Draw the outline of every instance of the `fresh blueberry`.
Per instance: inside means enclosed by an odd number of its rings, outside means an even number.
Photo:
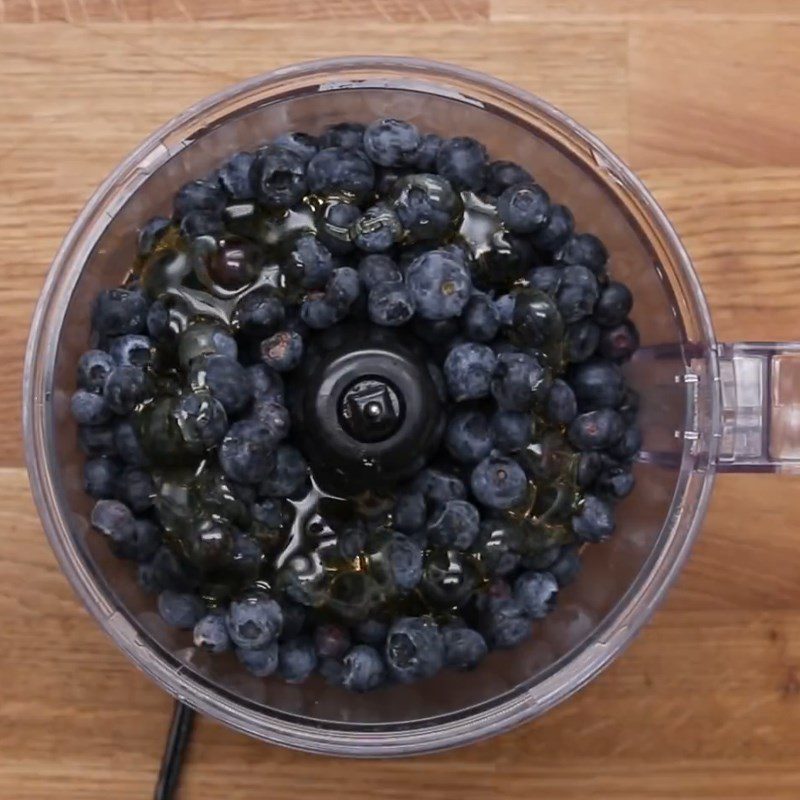
[[[286,528],[292,519],[291,508],[285,501],[272,498],[265,498],[251,505],[250,510],[251,516],[254,523],[257,528],[264,529],[268,531],[278,531]]]
[[[353,560],[365,549],[367,540],[367,531],[362,520],[357,519],[349,522],[342,526],[337,535],[337,546],[341,557],[346,560]]]
[[[523,235],[531,234],[540,229],[547,224],[550,212],[550,202],[548,194],[538,185],[531,183],[514,185],[504,190],[497,200],[497,206],[498,216],[510,232]]]
[[[243,649],[258,649],[264,647],[277,638],[283,626],[283,614],[278,603],[262,592],[252,591],[230,602],[226,619],[229,635],[236,646]]]
[[[600,294],[594,313],[594,320],[603,327],[614,327],[624,322],[633,307],[633,297],[631,291],[625,284],[613,281],[608,283]]]
[[[278,136],[275,140],[274,144],[292,152],[299,156],[305,164],[319,151],[319,142],[317,138],[307,133],[300,131],[289,131]]]
[[[440,505],[454,499],[466,499],[466,488],[463,482],[456,476],[433,468],[425,468],[417,475],[412,484],[412,490],[422,493],[426,500],[432,504]]]
[[[408,322],[414,316],[414,304],[410,292],[401,281],[393,281],[376,284],[369,292],[368,301],[368,311],[370,320],[376,324],[388,327],[397,327]]]
[[[305,163],[301,157],[291,150],[275,145],[268,145],[258,151],[251,167],[251,180],[256,199],[262,203],[268,210],[283,210],[291,207],[301,200],[307,191]]]
[[[409,174],[409,168],[379,168],[376,173],[376,180],[375,191],[379,197],[390,197],[393,193],[397,181]]]
[[[355,640],[361,643],[382,647],[386,640],[388,633],[389,627],[385,622],[373,618],[369,618],[357,623],[353,630]]]
[[[317,665],[317,658],[312,641],[305,637],[290,640],[282,644],[279,649],[278,660],[278,673],[287,683],[298,684],[303,682],[313,673]]]
[[[530,287],[554,297],[560,286],[564,269],[550,266],[539,266],[529,271],[527,275],[527,279]]]
[[[135,513],[143,513],[152,507],[155,494],[155,489],[152,478],[149,472],[137,467],[128,467],[121,472],[118,481],[118,497]]]
[[[239,152],[232,156],[218,171],[217,176],[219,182],[227,194],[229,198],[239,201],[252,199],[254,195],[253,185],[251,177],[252,166],[255,159],[255,154],[247,152]]]
[[[501,325],[505,326],[509,326],[513,325],[514,312],[516,301],[516,296],[512,294],[507,294],[499,297],[493,302],[498,315]]]
[[[307,168],[307,178],[309,189],[316,194],[327,195],[341,193],[354,197],[357,201],[365,199],[373,189],[375,178],[373,165],[363,151],[356,149],[346,149],[342,147],[329,147],[318,152],[310,161]]]
[[[351,646],[351,641],[348,629],[336,623],[328,623],[317,626],[313,637],[316,653],[320,659],[328,658],[341,659]]]
[[[508,188],[516,185],[533,183],[533,177],[523,168],[514,162],[502,160],[490,162],[487,170],[486,191],[490,197],[498,197]]]
[[[169,228],[171,224],[171,220],[165,217],[159,216],[155,216],[147,221],[138,231],[137,240],[137,253],[140,257],[144,258],[150,255]]]
[[[455,413],[448,421],[444,440],[446,448],[455,461],[465,464],[476,464],[488,455],[494,446],[494,440],[487,417],[479,411],[468,410]]]
[[[260,648],[250,649],[236,648],[236,655],[237,658],[247,671],[256,677],[261,678],[267,677],[273,674],[278,668],[279,656],[279,647],[277,642],[271,642]]]
[[[402,276],[395,262],[389,256],[381,254],[370,254],[361,259],[358,266],[358,272],[361,282],[367,291],[370,291],[379,284],[398,281],[402,280]]]
[[[110,498],[116,496],[117,483],[121,470],[118,462],[111,458],[103,456],[87,460],[84,465],[84,490],[91,496],[97,499]]]
[[[623,398],[624,384],[622,372],[617,365],[609,361],[598,359],[594,359],[579,364],[571,368],[567,375],[567,380],[574,392],[581,410],[592,410],[602,408],[615,408]]]
[[[365,126],[361,123],[349,122],[343,122],[328,126],[320,137],[319,142],[320,149],[337,147],[335,148],[355,149],[362,148],[365,130]]]
[[[363,146],[366,153],[376,164],[385,167],[396,167],[409,166],[415,163],[415,159],[421,143],[421,136],[416,126],[411,123],[391,118],[384,118],[376,121],[367,126],[363,136]]]
[[[282,630],[279,636],[279,641],[284,642],[295,638],[305,631],[308,616],[305,606],[287,599],[283,599],[281,605],[283,620],[283,625]]]
[[[600,337],[600,327],[590,319],[583,319],[566,327],[564,350],[566,360],[572,363],[579,363],[588,360],[596,351]]]
[[[254,420],[246,419],[233,423],[222,441],[219,452],[219,462],[225,474],[235,481],[247,484],[258,484],[276,463],[276,457],[273,438],[269,430]]]
[[[211,215],[220,216],[225,206],[225,195],[221,186],[215,181],[200,179],[188,183],[181,187],[176,194],[173,201],[173,206],[176,217],[180,219],[191,213],[200,212],[205,212]]]
[[[545,226],[535,232],[532,237],[533,243],[537,249],[550,253],[556,251],[571,238],[574,228],[574,219],[572,213],[565,205],[552,205],[550,211],[550,217]]]
[[[642,446],[642,435],[640,429],[634,425],[629,425],[617,443],[610,449],[610,453],[613,457],[623,461],[628,461],[636,457]]]
[[[225,620],[225,615],[221,611],[215,610],[205,615],[195,624],[193,632],[193,642],[196,647],[217,654],[227,651],[231,648],[231,642]]]
[[[480,523],[480,515],[478,509],[472,504],[463,500],[451,500],[438,509],[428,523],[428,533],[429,541],[435,546],[458,550],[468,550],[477,537]]]
[[[577,402],[573,391],[567,383],[560,379],[555,379],[550,389],[546,405],[546,412],[549,419],[556,424],[563,425],[569,424],[577,414]]]
[[[492,341],[496,336],[500,327],[500,315],[492,300],[485,294],[474,294],[469,301],[463,314],[463,328],[465,336],[473,341],[486,343]]]
[[[135,334],[145,332],[148,307],[147,299],[139,292],[121,288],[107,290],[100,292],[94,304],[92,315],[92,327],[102,337],[111,337],[129,334]]]
[[[513,352],[502,352],[497,357],[497,366],[491,386],[491,392],[499,407],[504,410],[519,411],[528,411],[545,398],[549,387],[549,377],[547,372],[537,359],[525,353]]]
[[[484,658],[489,650],[484,638],[478,631],[462,626],[447,624],[442,630],[445,652],[445,665],[449,667],[464,671],[474,669]]]
[[[291,497],[304,485],[309,471],[305,460],[299,450],[290,445],[280,445],[275,452],[275,457],[272,468],[268,470],[259,487],[259,494],[272,497]]]
[[[279,374],[264,364],[259,363],[251,366],[246,369],[253,394],[256,400],[269,401],[283,404],[285,394],[283,380]]]
[[[170,313],[166,304],[161,300],[157,300],[151,304],[147,313],[146,326],[147,332],[154,341],[165,346],[173,343],[176,335],[171,325]]]
[[[581,265],[588,268],[597,275],[603,273],[608,257],[608,253],[603,243],[593,234],[584,233],[572,235],[560,248],[555,254],[556,263],[564,265]]]
[[[472,472],[470,482],[472,492],[480,503],[492,509],[507,510],[519,505],[525,500],[528,492],[528,483],[526,475],[517,462],[510,458],[499,456],[490,456],[479,463]]]
[[[332,254],[339,255],[346,255],[354,249],[350,232],[352,226],[361,215],[361,210],[356,204],[336,199],[332,199],[324,204],[318,219],[317,237]]]
[[[531,553],[522,558],[521,563],[525,569],[533,570],[538,572],[549,570],[558,560],[561,553],[561,547],[558,545],[552,545]]]
[[[207,211],[191,211],[182,217],[179,227],[180,233],[185,240],[194,240],[203,237],[214,237],[221,236],[224,232],[224,225],[221,217],[217,214]]]
[[[264,559],[264,555],[258,542],[251,536],[240,531],[235,531],[229,557],[231,566],[241,577],[250,580],[258,578]]]
[[[425,525],[427,514],[425,499],[420,492],[406,492],[398,495],[395,502],[393,517],[393,524],[396,529],[404,533],[411,533],[421,528]]]
[[[167,546],[159,546],[149,561],[140,565],[138,579],[143,588],[152,593],[157,593],[165,589],[172,589],[178,591],[187,591],[193,586],[194,580],[189,570]]]
[[[436,134],[431,133],[423,136],[419,146],[414,156],[413,163],[414,168],[421,172],[432,172],[435,168],[436,160],[442,141],[441,137]]]
[[[416,316],[413,321],[412,328],[415,336],[425,342],[436,347],[438,351],[442,351],[442,359],[449,350],[451,342],[459,333],[460,328],[458,320],[454,318],[439,320],[429,320]]]
[[[598,450],[608,448],[615,444],[622,436],[624,432],[624,425],[621,418],[617,412],[611,409],[604,408],[577,415],[568,427],[568,437],[571,444],[578,450]]]
[[[362,692],[373,690],[381,686],[386,681],[386,667],[382,656],[375,648],[361,643],[352,648],[342,659],[343,669],[341,680],[343,686],[351,691]]]
[[[581,452],[577,463],[576,474],[576,482],[579,488],[584,489],[590,488],[598,478],[603,467],[603,459],[601,453],[594,451]]]
[[[509,648],[517,646],[530,636],[533,625],[526,615],[521,605],[514,598],[498,598],[490,601],[481,616],[481,630],[490,646],[494,648]]]
[[[317,293],[308,296],[302,303],[301,308],[301,317],[304,323],[314,330],[321,330],[332,326],[341,320],[342,316],[340,310],[335,307],[327,301],[325,294]]]
[[[97,394],[102,393],[106,379],[115,366],[113,358],[103,350],[89,350],[79,358],[77,370],[77,384],[82,389]]]
[[[533,348],[546,348],[555,344],[563,337],[563,320],[556,304],[550,296],[532,289],[524,289],[516,292],[512,318],[512,328],[510,336],[513,340],[525,346]]]
[[[529,444],[533,435],[534,423],[530,413],[499,409],[493,413],[490,423],[490,431],[495,446],[500,450],[507,453],[512,453],[520,450]]]
[[[488,171],[488,157],[485,147],[475,139],[468,137],[455,137],[442,142],[437,155],[436,164],[437,172],[452,183],[457,190],[467,189],[477,193],[482,190],[486,182]]]
[[[338,687],[343,686],[343,678],[344,668],[341,661],[330,658],[325,658],[320,660],[318,668],[319,673],[328,685]]]
[[[451,349],[444,363],[444,375],[450,396],[457,402],[482,398],[489,395],[491,383],[497,361],[495,354],[491,348],[483,344],[469,342],[457,345]]]
[[[205,613],[205,605],[202,599],[195,594],[178,592],[166,589],[159,594],[157,604],[159,613],[162,618],[169,626],[183,630],[192,630]]]
[[[573,582],[577,576],[582,566],[578,549],[573,546],[566,546],[562,548],[558,559],[548,570],[556,579],[560,588],[563,588]]]
[[[163,534],[161,527],[151,520],[146,518],[139,518],[134,521],[134,538],[124,544],[113,542],[112,550],[118,557],[131,559],[141,563],[152,559],[162,544]]]
[[[556,302],[558,309],[566,323],[573,323],[592,314],[599,295],[599,289],[596,277],[588,268],[578,265],[562,268],[560,284],[556,294]]]
[[[102,395],[79,388],[72,396],[70,406],[72,415],[78,424],[84,426],[98,426],[103,425],[111,419],[112,413],[107,401]]]
[[[410,242],[423,242],[440,239],[457,226],[463,211],[463,204],[461,198],[446,179],[440,176],[425,174],[417,174],[399,178],[392,188],[391,196],[394,209],[401,224],[408,237]]]
[[[423,254],[412,262],[406,274],[406,283],[414,301],[417,312],[424,319],[439,320],[457,316],[462,312],[470,297],[472,286],[469,273],[461,261],[445,250],[434,250]]]
[[[612,463],[603,468],[596,482],[595,486],[598,493],[604,496],[616,499],[622,499],[628,496],[634,488],[635,480],[630,468],[620,464]]]
[[[272,441],[275,445],[287,437],[290,427],[290,415],[288,409],[283,405],[272,400],[257,398],[254,402],[250,417],[262,425],[269,433]]]
[[[431,677],[441,669],[444,663],[444,645],[441,632],[431,617],[400,617],[393,622],[389,630],[385,647],[385,657],[391,674],[402,683],[409,683],[421,679]]]
[[[383,202],[368,208],[351,226],[350,235],[352,240],[356,247],[365,252],[372,253],[379,253],[387,251],[402,238],[403,229],[395,211]]]
[[[212,355],[194,360],[190,374],[190,384],[196,389],[206,388],[221,404],[229,416],[234,416],[244,411],[252,400],[252,387],[250,377],[245,369],[236,359],[223,355]]]
[[[382,554],[393,583],[401,592],[410,591],[418,584],[422,576],[422,564],[423,556],[422,551],[417,544],[403,534],[395,533],[384,548]]]
[[[542,619],[552,610],[556,602],[558,591],[558,584],[555,578],[548,572],[539,572],[530,571],[521,574],[514,583],[514,598],[529,619]]]
[[[100,425],[96,426],[86,425],[78,425],[78,443],[83,453],[90,457],[101,456],[113,456],[118,455],[117,446],[114,440],[114,429],[109,425]]]
[[[297,333],[286,331],[279,331],[261,342],[260,349],[262,359],[270,367],[279,372],[287,372],[297,367],[301,362],[303,355],[303,340]]]
[[[262,338],[271,334],[283,324],[285,317],[285,310],[283,304],[271,289],[257,289],[244,295],[235,306],[233,317],[233,324],[238,331],[247,336]]]
[[[133,366],[142,369],[149,367],[153,362],[155,351],[151,341],[147,336],[139,335],[125,335],[113,339],[110,346],[110,353],[115,363],[121,366]]]
[[[603,357],[618,362],[627,361],[638,348],[640,343],[638,331],[630,319],[612,328],[606,328],[601,331],[598,347],[598,353]]]
[[[221,442],[228,428],[228,418],[222,403],[207,391],[197,391],[184,394],[179,400],[175,416],[184,441],[193,452],[199,452],[217,445]]]
[[[299,282],[302,287],[308,289],[318,289],[325,286],[333,270],[333,259],[330,251],[317,237],[309,233],[303,233],[295,239],[284,263],[284,269],[287,275],[292,279]]]
[[[119,366],[108,375],[104,389],[104,397],[109,408],[118,415],[127,415],[149,396],[152,388],[148,375],[142,369],[132,366]]]
[[[572,530],[580,540],[596,543],[608,538],[613,533],[615,526],[613,510],[610,504],[604,500],[594,495],[585,495],[579,510],[571,519]]]
[[[236,341],[229,331],[218,324],[204,321],[196,321],[189,324],[180,335],[178,346],[178,359],[181,367],[188,368],[194,360],[203,356],[216,355],[223,355],[235,360],[239,352]]]
[[[332,307],[336,309],[341,318],[345,316],[359,296],[360,292],[360,284],[357,271],[350,267],[339,267],[333,271],[326,285],[325,294],[325,301]]]

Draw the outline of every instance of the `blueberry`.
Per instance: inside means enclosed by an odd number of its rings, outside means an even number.
[[[111,372],[106,381],[104,389],[104,397],[109,408],[118,415],[125,415],[131,412],[150,395],[152,388],[150,381],[146,373],[138,367],[130,366],[120,366]]]
[[[538,348],[545,348],[559,342],[563,336],[563,320],[557,306],[550,296],[532,289],[525,289],[516,293],[513,310],[511,338],[527,347]]]
[[[150,473],[137,467],[126,467],[119,476],[118,489],[118,497],[136,513],[143,513],[152,507],[155,494],[155,488]]]
[[[227,476],[240,483],[253,484],[259,483],[275,464],[276,458],[273,438],[269,430],[258,422],[249,419],[235,422],[229,429],[222,442],[219,452],[220,465]]]
[[[228,428],[228,418],[222,403],[208,392],[198,391],[185,394],[179,399],[175,416],[184,441],[193,452],[199,452],[217,445],[221,442]]]
[[[527,279],[530,286],[535,289],[551,296],[555,296],[560,286],[564,269],[550,266],[539,266],[529,271],[527,275]]]
[[[350,232],[352,226],[361,215],[361,211],[358,206],[352,203],[332,199],[325,203],[318,219],[317,237],[327,248],[330,252],[336,255],[345,255],[354,249]]]
[[[492,416],[490,424],[491,435],[495,446],[500,450],[507,453],[512,453],[520,450],[529,444],[533,435],[534,421],[529,413],[498,409]]]
[[[449,667],[464,671],[473,669],[481,662],[488,652],[488,647],[484,638],[479,632],[467,627],[447,625],[442,630],[445,652],[445,665]]]
[[[308,472],[308,467],[300,451],[290,445],[280,445],[275,452],[275,458],[272,467],[268,470],[259,487],[260,494],[273,497],[291,497],[304,485]]]
[[[381,254],[370,254],[361,259],[358,266],[358,272],[361,282],[367,291],[370,291],[379,284],[390,282],[400,281],[402,276],[395,262],[388,256]]]
[[[284,387],[283,380],[279,374],[264,364],[256,364],[247,368],[246,370],[253,394],[256,400],[269,401],[283,404],[284,400]]]
[[[368,302],[368,311],[370,320],[376,324],[388,327],[397,327],[408,322],[414,316],[414,303],[409,291],[401,281],[378,283],[369,291]]]
[[[194,360],[203,356],[216,355],[223,355],[235,360],[238,354],[238,348],[235,340],[229,331],[216,323],[201,321],[195,321],[188,325],[185,330],[181,333],[178,344],[178,358],[180,365],[184,368],[188,368]]]
[[[592,234],[585,233],[572,235],[559,249],[555,254],[556,263],[566,265],[581,265],[588,268],[597,275],[603,273],[608,257],[607,250],[601,241]]]
[[[461,198],[446,179],[435,175],[418,174],[399,178],[392,188],[391,201],[398,218],[410,242],[421,242],[439,240],[458,225],[463,211],[463,204]]]
[[[72,396],[70,406],[72,415],[78,424],[84,426],[102,426],[112,418],[112,412],[105,398],[101,395],[80,388]]]
[[[548,570],[558,561],[562,548],[558,545],[552,545],[540,550],[535,551],[522,558],[521,563],[524,568],[536,571],[538,572]]]
[[[395,533],[383,549],[382,554],[393,583],[399,590],[404,592],[413,589],[419,582],[422,576],[422,562],[423,556],[422,551],[417,544],[403,534]]]
[[[597,348],[600,337],[600,327],[590,319],[583,319],[566,327],[564,353],[566,360],[572,363],[579,363],[588,360],[594,353]]]
[[[280,643],[297,637],[304,631],[308,618],[307,612],[304,606],[287,599],[284,599],[281,604],[283,619],[283,626],[279,638]]]
[[[556,379],[551,386],[546,405],[546,412],[549,419],[554,423],[561,425],[569,424],[577,414],[577,402],[573,391],[567,383],[560,379]]]
[[[226,625],[224,613],[216,610],[207,614],[196,622],[193,632],[193,642],[196,647],[217,654],[227,651],[231,648],[231,642]]]
[[[556,602],[558,591],[558,584],[555,578],[548,572],[539,572],[530,571],[521,574],[514,583],[514,598],[529,619],[542,619],[552,610]]]
[[[333,260],[330,250],[311,233],[303,233],[295,239],[284,263],[284,270],[291,279],[299,282],[302,287],[308,289],[318,289],[324,287],[333,270]]]
[[[570,424],[568,430],[568,437],[571,444],[578,450],[598,450],[610,447],[616,443],[622,436],[624,432],[624,425],[621,418],[617,412],[611,409],[603,408],[578,415]]]
[[[313,644],[310,639],[304,637],[287,641],[280,646],[278,657],[278,673],[286,682],[295,684],[304,682],[313,672],[317,665],[317,658]]]
[[[394,210],[385,204],[379,203],[367,209],[352,225],[350,231],[351,238],[356,247],[363,251],[370,253],[380,253],[388,250],[402,238],[403,228]]]
[[[393,517],[393,524],[396,529],[404,533],[411,533],[421,528],[425,525],[427,514],[425,499],[421,492],[406,492],[398,495],[395,502]]]
[[[97,499],[110,498],[116,496],[117,483],[121,470],[118,462],[108,457],[103,456],[87,460],[84,465],[84,488],[87,494]]]
[[[234,534],[229,556],[231,566],[239,575],[250,580],[258,578],[264,559],[264,555],[258,542],[248,534],[237,531]]]
[[[422,493],[428,502],[435,504],[443,504],[452,499],[466,499],[466,488],[464,484],[458,477],[433,468],[425,468],[417,475],[412,484],[412,490]]]
[[[576,471],[576,482],[579,488],[586,489],[592,486],[598,478],[603,467],[603,459],[601,453],[594,451],[581,452],[578,460]]]
[[[362,150],[339,147],[331,147],[319,151],[310,161],[307,168],[307,182],[312,193],[324,195],[342,193],[353,196],[357,201],[366,198],[373,188],[375,179],[374,167]]]
[[[139,582],[147,591],[159,592],[165,589],[171,589],[179,591],[187,591],[192,587],[194,580],[188,569],[167,546],[159,546],[149,562],[141,564],[139,571]],[[134,529],[133,535],[135,539],[136,534]]]
[[[118,454],[117,450],[117,446],[114,440],[114,429],[109,425],[100,425],[96,426],[86,425],[78,425],[78,441],[81,451],[90,457],[99,456],[114,456]]]
[[[385,622],[373,618],[369,618],[357,623],[353,630],[355,640],[359,642],[377,646],[383,646],[388,634],[389,627]]]
[[[315,629],[313,638],[316,652],[320,659],[328,658],[341,659],[351,646],[351,641],[347,628],[334,623],[321,624]]]
[[[490,456],[479,463],[472,472],[470,479],[472,492],[480,503],[490,508],[503,510],[507,510],[520,505],[525,499],[528,493],[528,483],[526,475],[517,462],[510,458],[499,456]]]
[[[364,125],[360,123],[350,122],[343,122],[328,126],[320,137],[319,142],[320,148],[338,148],[353,149],[362,148],[363,144],[365,129]]]
[[[594,495],[585,495],[579,510],[571,519],[572,530],[580,540],[596,543],[608,538],[613,533],[615,525],[612,507],[608,502]]]
[[[588,268],[579,265],[563,268],[559,287],[556,294],[556,304],[561,315],[566,323],[573,323],[592,314],[599,296],[599,289],[596,277]]]
[[[330,658],[325,658],[320,660],[318,668],[318,672],[326,682],[331,686],[341,687],[343,684],[343,679],[344,669],[341,661]]]
[[[301,317],[304,323],[314,330],[320,330],[331,327],[342,319],[342,315],[339,309],[335,307],[327,301],[325,295],[319,294],[310,295],[304,300],[301,306]]]
[[[634,487],[635,480],[630,468],[620,464],[611,464],[604,467],[597,480],[595,486],[598,493],[604,496],[616,499],[622,499],[630,494]]]
[[[132,366],[144,369],[152,365],[155,352],[151,340],[146,336],[134,334],[117,337],[111,341],[110,353],[115,363],[121,366]]]
[[[451,182],[456,189],[460,190],[465,189],[477,192],[481,191],[486,182],[488,171],[488,157],[485,147],[478,141],[469,137],[457,137],[443,141],[439,149],[436,161],[437,172]]]
[[[512,161],[497,160],[490,163],[487,170],[486,191],[492,197],[498,197],[508,188],[516,185],[533,183],[533,178],[526,170]]]
[[[250,510],[251,515],[256,527],[272,531],[283,530],[291,521],[292,517],[290,507],[284,501],[272,498],[265,498],[251,505]]]
[[[139,230],[137,236],[137,254],[141,257],[146,257],[150,255],[169,228],[171,224],[171,220],[165,217],[159,216],[155,216],[147,221]]]
[[[226,619],[229,635],[236,646],[243,649],[261,649],[277,638],[283,625],[283,615],[279,604],[262,592],[252,591],[232,601],[228,610]]]
[[[519,411],[528,411],[545,398],[549,387],[549,379],[547,371],[533,356],[516,352],[502,352],[497,357],[497,366],[491,386],[491,392],[499,407],[504,410]]]
[[[597,359],[578,364],[571,368],[567,374],[567,380],[574,392],[581,410],[592,410],[602,408],[615,408],[623,398],[624,385],[622,372],[617,365],[609,361]]]
[[[333,271],[326,285],[325,294],[325,301],[332,307],[336,309],[341,318],[347,313],[360,294],[360,284],[357,271],[350,267],[339,267]]]
[[[435,169],[436,160],[442,141],[441,137],[436,134],[431,133],[423,136],[413,159],[413,165],[416,170],[423,172],[429,172]]]
[[[79,358],[77,370],[77,381],[78,387],[86,391],[98,394],[102,393],[106,379],[115,366],[114,361],[110,355],[103,350],[88,350]]]
[[[409,166],[415,163],[415,159],[421,143],[421,136],[416,126],[411,123],[391,118],[379,119],[368,125],[363,135],[363,146],[366,153],[376,164],[385,167],[392,167]]]
[[[478,509],[472,504],[463,500],[450,500],[435,513],[428,523],[428,531],[429,541],[435,546],[458,550],[467,550],[477,537],[480,523],[480,515]]]
[[[190,384],[196,389],[207,389],[222,405],[228,415],[233,416],[244,411],[252,400],[252,390],[251,379],[244,367],[234,358],[224,355],[210,355],[193,361],[190,376]]]
[[[548,221],[550,212],[550,202],[548,194],[538,185],[531,183],[525,183],[507,187],[497,199],[497,208],[498,216],[509,231],[518,234],[531,234],[545,226]]]
[[[182,236],[185,240],[194,240],[205,236],[214,237],[221,236],[224,232],[224,224],[219,214],[201,210],[199,211],[191,211],[182,217],[180,222],[179,229]]]
[[[628,317],[633,305],[633,297],[629,289],[625,284],[613,281],[608,283],[600,294],[594,313],[594,320],[603,327],[613,327],[622,323]]]
[[[562,547],[558,560],[547,570],[555,577],[560,588],[563,588],[573,582],[577,576],[582,566],[578,549],[573,546]]]
[[[261,342],[260,349],[262,359],[270,367],[279,372],[290,371],[299,365],[303,356],[303,340],[297,333],[286,331],[279,331]]]
[[[270,210],[281,210],[290,208],[302,199],[307,192],[305,163],[301,157],[292,151],[277,145],[268,145],[258,151],[251,167],[250,176],[256,199]]]
[[[549,221],[532,235],[532,242],[537,249],[550,253],[556,251],[564,245],[571,237],[574,229],[574,219],[572,213],[565,205],[551,205]]]
[[[365,549],[367,540],[367,532],[363,523],[360,519],[356,519],[347,523],[338,531],[337,540],[337,546],[341,557],[346,560],[353,560]]]
[[[365,644],[360,644],[352,648],[342,659],[343,669],[341,680],[343,686],[351,691],[364,692],[376,689],[386,681],[386,667],[382,656],[375,648]]]
[[[319,151],[319,142],[317,138],[307,133],[300,131],[289,131],[278,136],[275,140],[274,144],[292,152],[299,156],[305,164]]]
[[[252,165],[255,159],[255,154],[247,152],[239,152],[232,156],[217,172],[217,178],[220,184],[230,199],[239,201],[252,199],[254,195],[251,173]]]
[[[516,302],[516,295],[511,294],[507,294],[499,297],[494,301],[494,305],[502,326],[511,326],[513,323],[514,310]]]
[[[413,321],[413,331],[416,337],[443,350],[445,354],[449,349],[450,341],[458,335],[459,331],[459,323],[455,318],[451,318],[440,320],[431,320],[415,317]]]
[[[500,598],[490,602],[481,616],[481,629],[490,646],[496,648],[509,648],[517,646],[531,635],[532,625],[520,604],[512,598]]]
[[[390,673],[401,682],[408,683],[421,679],[431,677],[442,668],[444,661],[444,643],[438,627],[431,617],[400,617],[393,622],[389,630],[385,647],[385,655]]]
[[[406,274],[406,282],[419,315],[425,319],[438,320],[458,316],[464,308],[469,299],[472,287],[469,273],[463,264],[451,254],[443,250],[433,250],[420,256],[411,263]]]
[[[268,431],[272,442],[276,444],[287,437],[290,427],[290,415],[288,410],[284,405],[268,399],[255,399],[250,416]]]
[[[202,599],[194,594],[177,592],[167,589],[159,594],[157,603],[159,614],[166,623],[172,627],[184,630],[191,630],[202,617],[205,612],[205,605]]]
[[[243,296],[236,305],[233,315],[233,324],[238,331],[247,336],[262,338],[271,334],[281,326],[285,319],[285,311],[283,303],[270,289],[256,289]]]
[[[640,429],[634,425],[629,425],[619,440],[610,450],[612,456],[623,461],[628,461],[636,457],[642,446],[642,437]]]
[[[500,327],[500,315],[492,300],[485,294],[474,294],[469,301],[463,314],[463,328],[465,336],[473,341],[486,343],[492,341],[496,336]]]
[[[279,647],[277,642],[272,642],[260,648],[248,649],[236,648],[236,657],[246,670],[256,677],[263,678],[272,675],[278,667],[279,657]]]
[[[140,562],[146,562],[152,559],[162,544],[163,535],[162,529],[152,520],[145,518],[135,519],[134,526],[134,536],[132,540],[124,542],[112,542],[112,550],[119,558],[128,558]]]
[[[180,219],[193,212],[206,212],[212,215],[221,215],[225,205],[225,196],[221,186],[215,181],[202,179],[188,182],[180,188],[174,197],[173,206],[176,217]]]
[[[175,332],[171,326],[170,313],[166,304],[161,300],[156,300],[150,307],[147,313],[146,329],[151,338],[158,343],[164,345],[172,344],[175,338]]]
[[[603,357],[618,362],[627,361],[638,348],[640,343],[638,331],[629,319],[612,328],[606,328],[601,331],[598,347],[598,352]]]
[[[494,446],[494,440],[487,417],[479,411],[462,411],[453,415],[448,422],[444,440],[446,448],[455,461],[465,464],[475,464],[488,456]]]
[[[486,345],[471,342],[457,345],[451,349],[444,363],[444,374],[448,390],[452,398],[457,402],[485,397],[489,395],[491,383],[497,361],[493,350]]]
[[[111,337],[120,335],[142,333],[146,327],[148,304],[144,296],[139,292],[120,288],[107,290],[100,292],[95,301],[92,312],[92,327],[101,336]]]

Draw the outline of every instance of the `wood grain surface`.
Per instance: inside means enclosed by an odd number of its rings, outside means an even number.
[[[29,495],[22,454],[19,397],[28,321],[51,257],[70,223],[97,183],[140,139],[178,110],[236,80],[292,61],[368,50],[432,57],[482,69],[545,96],[594,130],[636,168],[675,222],[704,282],[721,339],[800,339],[800,111],[800,4],[795,0],[346,0],[229,0],[0,0],[0,423],[0,798],[11,800],[137,800],[150,797],[172,702],[129,665],[89,619],[56,568]],[[606,798],[795,800],[800,794],[800,507],[797,477],[721,476],[706,525],[687,567],[664,607],[628,652],[592,685],[542,720],[491,741],[439,756],[372,763],[320,759],[258,744],[204,719],[198,724],[181,795],[186,800],[311,797],[452,800]]]

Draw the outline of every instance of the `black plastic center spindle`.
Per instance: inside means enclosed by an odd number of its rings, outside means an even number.
[[[339,417],[343,427],[357,441],[368,443],[383,441],[396,432],[402,424],[405,412],[405,404],[402,397],[390,382],[382,378],[369,376],[358,380],[347,388],[340,397],[338,408]]]

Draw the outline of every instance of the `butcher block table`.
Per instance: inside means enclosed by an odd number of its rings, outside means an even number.
[[[600,136],[642,177],[677,227],[702,279],[721,340],[800,339],[800,1],[780,0],[218,0],[0,0],[0,581],[0,799],[14,800],[139,800],[150,797],[173,702],[125,660],[84,611],[56,566],[31,500],[24,466],[20,414],[21,377],[29,320],[52,256],[77,213],[102,178],[148,133],[194,102],[248,76],[299,60],[369,52],[433,58],[484,71],[543,96]],[[264,745],[204,719],[198,721],[179,796],[184,800],[297,800],[302,798],[404,800],[706,799],[797,800],[800,792],[800,478],[762,475],[721,475],[706,522],[685,570],[655,618],[625,654],[594,683],[544,718],[502,736],[467,748],[430,757],[369,762],[325,759]]]

